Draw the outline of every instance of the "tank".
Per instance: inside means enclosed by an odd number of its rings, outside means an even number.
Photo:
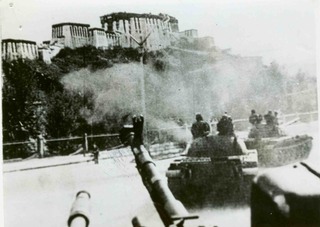
[[[248,149],[256,149],[258,153],[259,166],[270,167],[275,167],[293,163],[299,161],[306,159],[308,157],[312,147],[312,137],[307,135],[288,136],[279,126],[273,125],[261,124],[257,124],[251,128],[248,137],[249,138],[244,141]]]
[[[315,162],[305,161],[283,166],[269,169],[258,174],[253,183],[251,195],[251,227],[263,226],[274,227],[284,226],[305,227],[311,227],[320,226],[320,168],[319,163]]]
[[[256,149],[248,150],[243,141],[235,137],[214,135],[208,135],[208,136],[195,139],[191,144],[185,156],[175,160],[170,165],[166,173],[169,187],[175,196],[187,206],[204,206],[208,205],[213,206],[242,204],[248,202],[251,182],[257,172],[258,161]]]

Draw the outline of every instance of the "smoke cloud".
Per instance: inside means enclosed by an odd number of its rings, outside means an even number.
[[[141,92],[141,78],[144,74],[145,86],[146,116],[148,128],[160,129],[166,127],[177,127],[179,122],[191,124],[196,112],[201,112],[205,120],[209,121],[213,117],[218,118],[226,111],[235,118],[246,117],[252,108],[261,107],[260,100],[263,95],[256,93],[260,86],[267,86],[262,79],[266,71],[260,58],[245,58],[226,55],[214,56],[214,62],[208,60],[210,56],[206,57],[200,57],[195,54],[183,55],[177,51],[163,56],[162,60],[166,61],[168,65],[165,70],[159,72],[150,64],[144,65],[143,70],[139,63],[117,64],[110,68],[93,72],[88,69],[84,69],[68,74],[61,81],[67,89],[80,93],[90,92],[94,94],[94,112],[85,114],[88,121],[99,122],[106,115],[121,117],[128,114],[137,114],[142,113]],[[178,137],[188,140],[191,135],[182,134],[186,132],[182,130]]]

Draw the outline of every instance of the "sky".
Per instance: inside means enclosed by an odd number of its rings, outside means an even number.
[[[319,4],[319,0],[192,0],[136,0],[132,1],[126,0],[79,0],[75,1],[65,0],[0,0],[1,6],[1,21],[2,39],[11,38],[33,40],[39,43],[45,40],[49,40],[51,36],[51,24],[66,22],[76,22],[89,24],[93,27],[101,27],[100,16],[114,12],[129,12],[158,14],[165,13],[178,18],[180,31],[188,29],[198,29],[199,36],[212,36],[217,47],[221,49],[231,49],[230,53],[243,56],[262,56],[265,64],[275,61],[286,68],[289,74],[294,74],[300,69],[310,75],[315,77],[316,69],[316,8]]]

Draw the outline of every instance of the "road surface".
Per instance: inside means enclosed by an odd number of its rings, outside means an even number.
[[[81,190],[87,190],[91,195],[91,202],[92,212],[90,226],[97,227],[113,226],[118,227],[127,226],[131,226],[131,220],[134,216],[138,216],[142,223],[146,226],[162,226],[161,222],[154,208],[148,193],[144,187],[138,174],[133,161],[133,157],[118,157],[120,158],[101,160],[97,166],[92,162],[85,162],[77,164],[23,171],[4,173],[3,177],[4,205],[4,227],[19,227],[23,226],[42,227],[58,227],[67,226],[68,215],[76,193]],[[188,222],[185,226],[200,226],[198,225],[210,226],[229,227],[233,226],[250,227],[250,207],[242,208],[225,208],[221,209],[213,208],[208,208],[193,210],[189,211],[200,215],[200,219]],[[305,125],[292,126],[287,129],[290,134],[308,133],[314,137],[314,144],[310,159],[313,162],[320,160],[318,138],[318,130],[316,123]],[[164,160],[156,162],[158,167],[163,174],[167,168],[171,160]]]

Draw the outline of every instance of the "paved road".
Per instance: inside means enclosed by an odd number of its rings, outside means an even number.
[[[80,190],[86,190],[90,192],[92,196],[91,202],[92,206],[92,221],[90,226],[98,227],[113,226],[117,227],[126,226],[131,226],[131,219],[137,215],[144,222],[146,226],[162,226],[159,218],[135,168],[132,157],[118,157],[120,158],[102,160],[97,166],[91,162],[85,162],[78,164],[24,171],[5,173],[3,177],[4,183],[4,219],[5,227],[19,227],[23,226],[42,227],[56,227],[67,226],[66,222],[68,217],[71,205],[74,200],[76,192]],[[237,226],[250,227],[250,210],[248,207],[239,209],[215,209],[211,208],[192,210],[190,211],[200,215],[201,219],[189,222],[188,226],[196,226],[201,225],[212,226],[216,225],[222,227]],[[317,129],[316,124],[311,125],[293,126],[289,129],[290,133],[307,132],[315,138],[314,143],[314,149],[310,157],[313,161],[320,160]],[[167,168],[171,160],[164,160],[156,163],[163,173]]]
[[[10,173],[4,174],[4,214],[6,227],[31,226],[35,227],[40,226],[54,227],[59,226],[66,226],[66,221],[73,201],[76,193],[80,190],[86,190],[91,193],[92,197],[91,201],[92,205],[92,222],[90,226],[130,226],[131,218],[138,214],[140,214],[148,220],[153,220],[157,218],[156,214],[150,201],[149,201],[147,192],[144,188],[134,166],[131,162],[132,158],[121,158],[105,160],[98,165],[92,163],[86,163],[41,169]]]

